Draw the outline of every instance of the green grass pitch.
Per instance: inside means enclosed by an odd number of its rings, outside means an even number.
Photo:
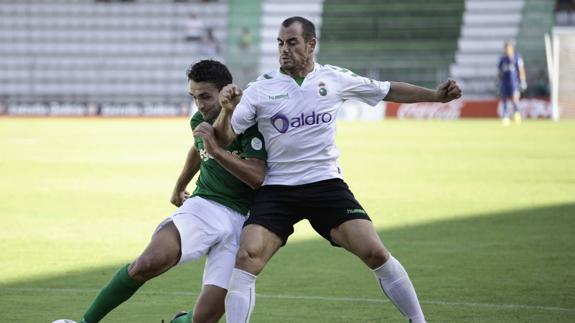
[[[575,122],[530,121],[505,127],[495,120],[445,122],[388,120],[369,123],[343,122],[338,125],[338,145],[342,154],[340,161],[348,184],[370,215],[387,248],[405,265],[414,283],[429,322],[575,322]],[[175,209],[169,203],[170,194],[192,140],[187,119],[164,119],[0,118],[0,322],[50,322],[61,317],[78,320],[94,296],[122,264],[132,261],[146,245],[155,226]],[[371,273],[356,258],[318,238],[304,222],[259,277],[257,285],[258,300],[251,322],[404,322],[398,311],[382,296]],[[159,322],[182,309],[190,309],[200,288],[203,261],[182,266],[145,285],[133,298],[110,314],[104,322]]]

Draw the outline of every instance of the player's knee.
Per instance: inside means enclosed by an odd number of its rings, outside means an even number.
[[[148,257],[142,255],[130,266],[129,271],[129,275],[134,279],[140,281],[146,281],[152,277],[151,273],[155,270],[155,264],[153,260]]]
[[[252,250],[244,248],[240,248],[237,253],[236,258],[236,267],[243,270],[255,275],[259,274],[263,268],[264,262],[262,258],[260,253],[255,250]]]
[[[152,278],[169,269],[171,261],[166,257],[162,255],[150,255],[144,254],[139,257],[129,269],[130,276],[136,280],[141,281],[146,281]]]
[[[386,249],[382,246],[373,245],[373,247],[367,248],[361,257],[364,262],[372,269],[378,268],[384,264],[389,258],[389,254]]]

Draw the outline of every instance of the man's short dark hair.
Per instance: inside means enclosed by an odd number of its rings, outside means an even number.
[[[315,27],[313,23],[307,19],[299,16],[294,16],[289,18],[288,18],[282,22],[282,26],[287,28],[296,22],[300,23],[302,27],[302,35],[304,39],[306,42],[312,39],[312,38],[316,38],[316,34]]]
[[[225,86],[232,83],[233,79],[231,74],[226,66],[220,62],[215,60],[202,60],[192,65],[187,69],[186,74],[189,80],[196,82],[206,82],[213,83],[220,90]]]

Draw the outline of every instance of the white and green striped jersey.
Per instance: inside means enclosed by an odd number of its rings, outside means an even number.
[[[234,210],[244,215],[247,215],[254,197],[255,191],[224,168],[207,153],[204,149],[203,139],[194,136],[196,150],[198,150],[201,158],[200,167],[200,172],[196,184],[196,188],[191,196],[199,196],[217,202]],[[225,150],[244,158],[255,158],[266,161],[266,151],[262,136],[254,125],[236,138]],[[192,130],[204,120],[201,113],[197,112],[190,121]]]
[[[346,69],[328,65],[321,65],[316,63],[313,70],[299,84],[295,79],[279,70],[261,76],[246,89],[232,116],[232,127],[236,133],[241,134],[257,123],[259,129],[265,140],[268,157],[267,162],[267,171],[264,185],[299,185],[334,178],[342,178],[338,160],[339,153],[335,144],[336,125],[335,120],[341,103],[349,99],[361,101],[373,106],[386,97],[391,83],[378,81],[359,76]]]

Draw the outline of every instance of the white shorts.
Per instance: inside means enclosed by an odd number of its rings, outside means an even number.
[[[181,256],[178,265],[207,255],[203,277],[203,285],[213,285],[227,289],[231,274],[234,267],[236,254],[239,246],[239,239],[245,217],[234,210],[210,200],[195,196],[187,199],[177,211],[158,225],[154,234],[168,223],[173,222],[179,232],[181,241]]]

